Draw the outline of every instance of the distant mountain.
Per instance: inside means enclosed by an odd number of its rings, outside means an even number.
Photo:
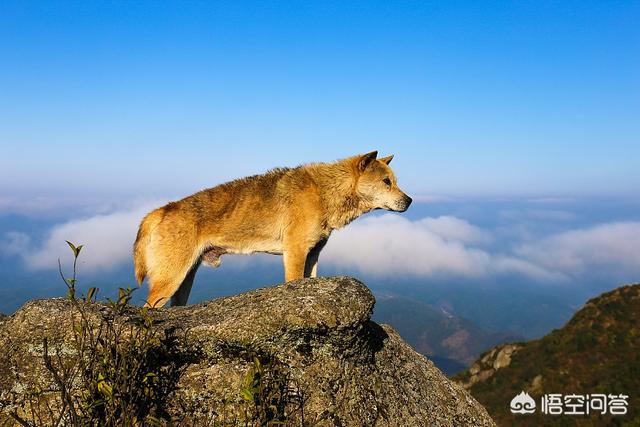
[[[615,425],[640,426],[640,300],[640,284],[620,287],[590,300],[572,318],[563,328],[554,331],[540,339],[524,343],[502,345],[487,352],[466,371],[456,376],[455,380],[463,384],[486,408],[499,425],[508,426],[514,425],[533,426],[543,425],[558,426],[572,425],[591,426]],[[552,393],[566,395],[606,394],[630,396],[627,401],[628,414],[623,416],[602,415],[597,411],[592,411],[591,415],[543,415],[540,410],[542,396]],[[510,400],[523,391],[528,392],[538,405],[538,410],[532,415],[514,415],[509,411]]]
[[[371,284],[377,295],[387,294],[400,296],[425,303],[434,307],[441,307],[450,313],[472,321],[481,328],[488,331],[510,331],[522,336],[527,340],[540,338],[555,328],[561,327],[570,319],[572,314],[589,299],[612,287],[593,292],[574,287],[543,286],[520,281],[514,282],[510,281],[491,283],[472,281],[448,281],[443,279],[436,282],[417,279],[400,278],[394,282],[385,282],[379,279],[365,277],[365,281]]]
[[[466,319],[451,314],[443,308],[433,306],[413,299],[387,294],[377,296],[377,301],[374,313],[374,319],[379,322],[389,324],[395,328],[405,340],[411,344],[417,351],[427,356],[441,369],[449,375],[456,373],[468,366],[474,361],[481,352],[500,343],[522,339],[521,336],[511,333],[497,333],[485,331],[474,323]]]
[[[448,376],[451,376],[462,371],[467,368],[467,365],[448,358],[435,355],[431,355],[429,358],[436,366]]]

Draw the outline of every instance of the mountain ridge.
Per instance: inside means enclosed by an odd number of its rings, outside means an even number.
[[[637,392],[640,388],[640,284],[622,286],[591,299],[561,328],[557,329],[537,340],[501,345],[484,353],[469,369],[455,376],[454,380],[470,391],[486,408],[499,425],[572,425],[595,426],[608,424],[617,425],[637,425],[640,421]],[[618,417],[597,414],[590,417],[582,416],[546,416],[538,413],[526,416],[510,414],[509,401],[521,391],[528,392],[538,403],[542,395],[552,393],[585,395],[599,393],[629,396],[627,415]]]

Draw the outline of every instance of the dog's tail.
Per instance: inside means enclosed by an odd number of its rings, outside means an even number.
[[[139,227],[136,240],[134,244],[133,257],[136,280],[141,285],[147,273],[146,255],[145,257],[146,247],[151,239],[151,234],[156,226],[162,221],[164,214],[163,208],[158,208],[145,216],[142,221]]]

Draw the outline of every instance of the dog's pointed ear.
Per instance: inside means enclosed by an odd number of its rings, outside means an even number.
[[[394,156],[392,155],[386,157],[378,159],[380,161],[388,165],[389,165]]]
[[[372,152],[362,155],[358,160],[358,168],[360,171],[364,171],[376,158],[378,153],[377,151],[372,151]]]

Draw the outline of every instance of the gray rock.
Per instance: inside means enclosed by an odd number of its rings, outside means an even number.
[[[497,370],[501,369],[510,365],[511,361],[511,356],[521,348],[521,346],[514,344],[508,344],[503,346],[496,356],[493,366],[494,369]]]
[[[497,371],[510,365],[512,356],[518,352],[524,345],[516,343],[509,343],[507,344],[502,344],[492,349],[485,354],[468,369],[455,376],[455,382],[467,390],[476,384],[484,382],[491,378]]]
[[[243,401],[238,396],[253,362],[250,354],[269,355],[275,358],[290,377],[291,385],[303,398],[303,407],[289,418],[288,425],[366,426],[495,426],[484,408],[461,387],[448,379],[431,362],[408,346],[391,327],[374,323],[370,319],[375,300],[372,294],[361,282],[349,277],[336,277],[301,280],[185,307],[151,310],[157,329],[186,331],[182,345],[185,356],[175,391],[171,393],[167,406],[172,412],[184,408],[196,408],[189,415],[189,421],[197,425],[200,417],[211,416],[223,403],[229,413],[241,413],[238,409]],[[0,324],[0,398],[15,395],[50,380],[42,361],[42,341],[45,336],[61,354],[73,355],[71,324],[73,308],[67,299],[50,299],[30,302]],[[98,320],[100,311],[106,309],[100,304],[91,304],[90,317]],[[0,408],[0,425],[12,408],[6,405]]]

